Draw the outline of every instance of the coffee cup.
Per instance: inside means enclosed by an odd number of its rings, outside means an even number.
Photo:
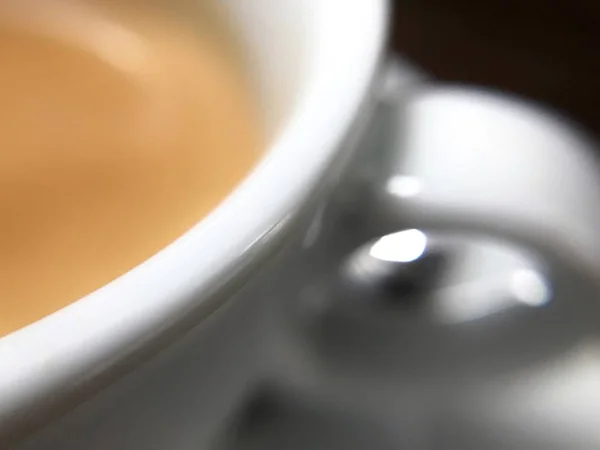
[[[445,229],[496,236],[534,249],[542,258],[557,255],[591,276],[600,270],[600,215],[594,208],[600,201],[600,187],[590,142],[566,121],[515,98],[478,89],[440,85],[422,80],[390,84],[385,46],[389,4],[384,0],[291,0],[286,2],[222,0],[222,6],[242,40],[252,76],[257,80],[264,118],[269,130],[269,145],[260,163],[211,214],[172,244],[125,275],[80,300],[0,340],[0,442],[18,442],[46,426],[50,431],[31,448],[84,441],[75,429],[90,431],[95,400],[113,389],[131,392],[135,375],[180,368],[212,393],[203,410],[193,412],[212,426],[232,411],[252,384],[283,363],[269,349],[269,326],[261,327],[272,309],[272,301],[245,299],[246,286],[273,270],[274,261],[313,231],[312,225],[358,153],[364,152],[364,136],[381,114],[394,117],[384,144],[390,152],[385,169],[367,180],[376,200],[372,205],[383,222],[365,240],[404,228]],[[117,433],[98,426],[111,448],[125,448]],[[81,411],[89,419],[71,420],[52,431],[54,424]],[[174,376],[146,375],[166,382]],[[197,357],[198,365],[191,368],[184,362]],[[150,418],[145,428],[161,427]]]

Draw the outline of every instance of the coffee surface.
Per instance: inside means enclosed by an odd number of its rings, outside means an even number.
[[[0,336],[24,326],[88,294],[136,266],[184,233],[215,207],[253,167],[262,152],[261,126],[249,83],[227,42],[200,20],[181,22],[163,11],[137,3],[135,8],[112,8],[107,5],[120,3],[53,0],[6,0],[0,4]]]

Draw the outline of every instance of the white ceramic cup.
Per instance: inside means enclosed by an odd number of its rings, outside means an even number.
[[[289,237],[308,206],[315,201],[350,152],[349,135],[376,101],[374,85],[385,40],[387,5],[386,0],[221,0],[245,46],[250,70],[257,80],[272,139],[262,161],[218,208],[181,238],[127,274],[82,299],[0,340],[0,436],[15,436],[40,423],[55,410],[81,401],[208,316]],[[536,236],[539,227],[546,239],[555,240],[561,249],[593,270],[600,268],[599,243],[594,231],[600,228],[599,214],[588,207],[598,203],[600,191],[593,167],[578,138],[557,121],[530,113],[525,106],[481,93],[465,94],[465,90],[425,90],[408,106],[406,124],[410,158],[402,170],[424,182],[422,194],[405,200],[403,212],[432,221],[482,224],[496,230],[506,220],[506,227],[526,239]]]
[[[256,0],[250,1],[222,0],[223,5],[246,47],[250,70],[258,82],[267,124],[271,130],[270,144],[262,161],[220,206],[181,238],[124,276],[73,304],[5,337],[0,340],[0,429],[6,430],[31,417],[64,396],[83,391],[141,349],[180,328],[179,323],[193,312],[199,320],[224,301],[218,290],[232,281],[248,263],[257,265],[287,231],[296,212],[300,210],[342,149],[340,145],[364,102],[374,77],[384,41],[387,3],[382,0],[306,0],[286,1]]]

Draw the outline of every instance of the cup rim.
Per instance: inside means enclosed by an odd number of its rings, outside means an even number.
[[[315,0],[314,17],[319,44],[315,60],[315,72],[290,119],[260,163],[224,201],[203,220],[170,245],[126,274],[76,302],[0,339],[0,430],[25,411],[36,407],[50,395],[75,389],[74,380],[88,380],[103,374],[118,360],[129,356],[163,330],[182,319],[191,308],[206,303],[222,280],[223,274],[233,271],[241,259],[265,247],[264,238],[274,229],[281,233],[290,214],[304,202],[330,164],[359,110],[374,77],[385,39],[387,0],[324,1]]]

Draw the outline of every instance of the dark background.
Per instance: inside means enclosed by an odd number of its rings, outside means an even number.
[[[600,116],[598,108],[600,97],[600,0],[394,0],[392,46],[433,76],[447,81],[475,83],[517,93],[557,108],[580,122],[596,135],[600,135]]]

